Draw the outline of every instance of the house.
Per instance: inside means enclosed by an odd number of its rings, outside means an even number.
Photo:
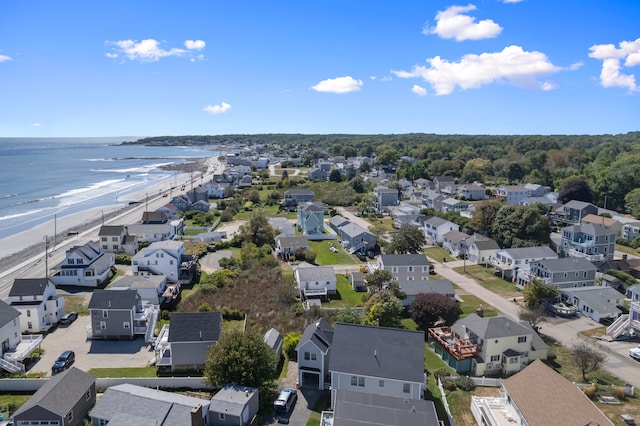
[[[613,339],[615,339],[623,335],[630,337],[640,335],[640,283],[627,288],[626,295],[630,301],[629,306],[629,313],[620,315],[612,324],[607,327],[605,334]]]
[[[75,367],[71,368],[47,380],[18,410],[14,412],[11,418],[16,425],[54,425],[65,426],[77,425],[82,426],[86,415],[96,402],[96,378]]]
[[[162,275],[148,275],[146,276],[124,276],[120,277],[111,283],[108,287],[108,289],[127,290],[134,290],[138,292],[143,303],[149,303],[158,306],[162,303],[162,297],[167,288],[166,276]]]
[[[335,406],[337,390],[343,390],[403,398],[422,399],[426,386],[426,376],[424,370],[424,332],[392,328],[340,323],[336,323],[334,330],[330,353],[329,369],[331,376],[331,405]]]
[[[534,330],[527,322],[514,320],[506,316],[498,316],[484,319],[476,314],[471,314],[466,317],[457,321],[450,327],[436,327],[428,330],[429,344],[438,355],[452,368],[457,372],[476,376],[493,375],[508,375],[521,371],[530,361],[547,358],[548,347]]]
[[[342,216],[338,215],[334,216],[329,219],[329,227],[334,230],[338,235],[340,233],[339,229],[343,226],[349,223],[350,223],[350,221]]]
[[[438,176],[433,179],[433,184],[436,191],[441,192],[444,188],[454,186],[456,182],[455,178],[452,176]]]
[[[616,233],[612,230],[601,224],[590,224],[572,225],[562,228],[561,245],[561,252],[563,256],[578,257],[583,257],[592,262],[600,262],[604,260],[613,258],[615,249]]]
[[[523,186],[527,191],[528,197],[544,197],[549,192],[549,188],[546,187],[539,184],[527,183]]]
[[[88,337],[95,339],[109,340],[128,339],[133,339],[138,335],[145,335],[145,340],[150,342],[158,315],[158,308],[152,305],[143,305],[139,293],[135,290],[106,290],[96,289],[92,294],[88,307],[90,314],[90,328],[88,332]]]
[[[170,283],[188,284],[193,282],[197,277],[199,270],[199,265],[196,256],[185,254],[184,243],[181,241],[162,241],[156,242],[141,250],[131,259],[132,263],[132,274],[136,276],[159,275],[164,275]]]
[[[587,216],[582,217],[581,222],[582,224],[586,224],[603,225],[616,234],[616,237],[621,236],[622,232],[623,224],[614,218],[607,217],[590,214],[585,215]]]
[[[324,229],[324,208],[319,206],[315,203],[311,202],[307,202],[303,203],[299,203],[297,207],[297,229],[306,235],[309,234],[322,234]]]
[[[448,198],[436,191],[430,190],[426,190],[422,195],[422,204],[427,208],[432,209],[436,211],[442,211],[443,204],[442,206],[443,201]]]
[[[220,199],[224,198],[225,189],[229,187],[228,184],[224,184],[213,181],[211,181],[204,184],[203,186],[207,191],[208,198],[213,199]]]
[[[447,198],[442,201],[442,212],[452,212],[459,213],[468,210],[469,206],[466,202],[452,198]]]
[[[346,224],[339,228],[339,235],[341,239],[341,243],[344,247],[349,249],[349,252],[354,253],[357,251],[365,251],[372,250],[377,244],[377,239],[375,235],[369,231],[358,225],[350,222],[351,223]]]
[[[296,347],[297,358],[298,362],[298,384],[302,387],[308,387],[322,390],[325,389],[325,384],[330,383],[329,369],[330,351],[333,339],[334,329],[324,318],[320,318],[313,323],[306,327]]]
[[[472,396],[471,410],[478,425],[497,426],[507,424],[538,426],[558,425],[569,426],[598,425],[603,426],[613,424],[575,383],[570,382],[540,360],[536,360],[522,371],[503,381],[500,398],[493,398]]]
[[[496,241],[490,238],[473,236],[475,237],[469,240],[468,246],[467,257],[470,262],[476,264],[487,264],[491,258],[495,256],[496,251],[500,249]]]
[[[327,171],[320,168],[314,168],[307,173],[307,179],[311,180],[312,181],[326,181],[328,177],[328,173]]]
[[[55,285],[48,278],[37,278],[33,279],[15,279],[7,297],[5,300],[8,304],[20,312],[21,316],[20,327],[21,332],[26,333],[34,333],[45,332],[58,322],[64,313],[64,297],[57,297]]]
[[[597,215],[598,213],[598,207],[590,203],[581,201],[571,200],[556,210],[556,217],[560,220],[566,223],[576,224],[580,223],[582,218],[590,214]]]
[[[112,226],[108,225],[103,225],[100,229],[98,235],[101,248],[104,252],[113,253],[123,253],[130,256],[134,255],[137,252],[138,246],[137,236],[128,234],[128,227],[121,225]]]
[[[390,272],[394,280],[402,286],[404,283],[412,281],[425,281],[429,279],[430,267],[431,263],[425,254],[420,253],[415,254],[382,254],[377,257],[377,269],[384,270]]]
[[[135,425],[172,426],[176,425],[195,426],[209,425],[209,414],[210,400],[197,398],[176,393],[129,384],[122,384],[109,387],[99,399],[90,413],[92,426],[113,425]]]
[[[622,238],[632,241],[640,236],[640,221],[631,221],[633,222],[628,222],[623,225],[621,233]]]
[[[383,211],[385,207],[394,206],[398,206],[399,196],[398,189],[394,189],[383,186],[378,186],[374,188],[375,202],[375,208],[379,211]]]
[[[425,237],[428,244],[434,245],[443,243],[444,239],[443,235],[448,232],[454,230],[459,232],[459,225],[452,222],[446,220],[437,216],[432,216],[424,221],[423,225],[424,229]]]
[[[468,249],[467,240],[474,236],[455,230],[453,230],[448,232],[443,235],[443,242],[442,247],[446,250],[455,258],[462,256],[467,254]]]
[[[324,298],[336,293],[336,287],[337,281],[335,272],[332,266],[315,266],[304,264],[294,268],[294,279],[296,280],[300,296],[306,299],[316,297]]]
[[[414,181],[415,186],[422,189],[431,189],[432,187],[432,183],[430,180],[423,178],[419,178]]]
[[[10,373],[25,373],[25,367],[22,361],[26,358],[37,348],[42,344],[43,336],[39,334],[37,335],[22,335],[20,331],[21,323],[20,317],[21,313],[16,309],[0,299],[0,340],[1,344],[0,349],[0,368]]]
[[[497,187],[495,191],[497,199],[504,202],[509,205],[516,205],[523,199],[529,197],[529,192],[527,188],[523,185],[502,185]]]
[[[285,191],[284,196],[284,207],[297,207],[298,203],[309,202],[314,202],[314,192],[308,189],[302,188],[293,188]]]
[[[278,235],[275,239],[275,254],[282,259],[286,261],[295,258],[295,254],[300,251],[309,250],[309,242],[307,236],[292,236]]]
[[[640,258],[629,258],[627,254],[623,254],[621,259],[614,259],[606,260],[598,265],[599,271],[604,273],[609,270],[621,271],[626,273],[640,280]]]
[[[180,219],[181,217],[179,213],[179,209],[174,205],[170,203],[168,203],[164,205],[155,210],[161,212],[165,214],[169,221],[177,219]]]
[[[209,426],[243,426],[253,424],[258,411],[259,405],[259,400],[258,389],[249,387],[232,384],[225,386],[212,397],[209,406]]]
[[[277,235],[281,235],[291,237],[296,235],[295,230],[295,225],[290,222],[286,217],[274,217],[267,219],[269,223],[276,232]]]
[[[335,404],[332,412],[323,412],[323,418],[328,417],[332,426],[367,425],[379,424],[383,420],[385,426],[440,426],[444,423],[439,421],[434,402],[422,399],[409,399],[340,389],[336,393]]]
[[[400,301],[405,308],[410,306],[418,294],[429,294],[431,293],[444,295],[452,299],[455,299],[455,291],[450,281],[445,279],[430,279],[426,281],[405,281],[399,285],[400,289],[406,296],[406,297]]]
[[[222,316],[220,312],[196,312],[192,313],[180,312],[173,312],[170,316],[170,323],[164,325],[155,341],[156,361],[157,367],[168,367],[171,371],[188,370],[203,370],[209,348],[220,340],[222,329]]]
[[[280,361],[282,354],[283,339],[281,334],[274,328],[272,328],[266,332],[264,336],[264,340],[267,345],[272,349],[275,355],[276,359],[276,366]]]
[[[131,224],[127,226],[129,234],[135,236],[139,243],[151,243],[168,240],[172,240],[176,234],[176,227],[169,223],[164,223],[160,224]]]
[[[537,246],[539,247],[508,248],[496,250],[496,254],[489,259],[489,264],[494,267],[494,273],[499,271],[503,279],[510,279],[515,280],[520,269],[529,270],[529,265],[533,262],[546,259],[557,259],[558,255],[548,246]]]
[[[155,224],[164,224],[168,222],[168,218],[166,214],[162,211],[155,210],[157,211],[147,211],[143,212],[142,216],[141,223],[146,225]]]
[[[361,292],[362,291],[366,291],[366,285],[363,272],[352,272],[350,277],[351,285],[353,290]]]
[[[53,283],[57,286],[71,285],[85,287],[98,287],[104,283],[114,275],[115,263],[115,255],[112,253],[105,253],[96,242],[89,242],[81,246],[74,246],[67,250],[65,258],[62,262],[53,268],[53,273],[50,278]]]
[[[471,201],[484,200],[487,198],[486,192],[486,188],[482,185],[476,184],[467,184],[457,186],[456,193],[465,200]]]
[[[585,287],[594,285],[597,268],[591,262],[584,258],[560,258],[556,259],[547,259],[531,262],[529,271],[524,270],[520,270],[517,276],[517,286],[521,288],[525,286],[531,279],[536,278],[540,280],[545,284],[554,286],[560,289],[570,287]]]
[[[597,286],[582,287],[574,288],[569,287],[560,289],[559,294],[560,300],[567,305],[575,306],[580,313],[584,316],[598,322],[605,320],[615,320],[621,313],[619,306],[622,306],[625,296],[621,293],[611,287]]]

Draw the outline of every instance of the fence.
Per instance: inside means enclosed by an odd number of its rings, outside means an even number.
[[[502,386],[502,378],[474,377],[467,377],[471,379],[475,386],[492,387],[498,387]],[[455,381],[459,376],[444,376],[440,378],[443,380],[448,380]]]
[[[160,377],[156,378],[96,378],[96,389],[103,389],[125,383],[152,388],[175,389],[185,389],[200,390],[205,389],[209,390],[215,387],[204,383],[203,377]],[[25,379],[4,379],[0,380],[0,392],[35,392],[50,379],[48,378],[32,379],[29,378]]]

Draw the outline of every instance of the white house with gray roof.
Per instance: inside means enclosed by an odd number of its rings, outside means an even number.
[[[452,299],[455,299],[455,290],[449,280],[443,279],[432,279],[425,281],[405,281],[399,285],[400,290],[407,296],[401,300],[403,307],[409,307],[418,294],[427,294],[432,293],[444,295]]]
[[[337,390],[346,390],[401,398],[422,399],[426,385],[426,377],[424,371],[424,332],[382,327],[337,323],[334,330],[329,369],[331,376],[332,406],[335,406]]]
[[[625,296],[613,288],[604,286],[586,286],[588,287],[568,288],[562,288],[559,292],[559,297],[565,304],[575,306],[580,313],[584,316],[599,322],[606,319],[616,319],[621,313],[619,306],[622,306]]]
[[[496,241],[490,238],[474,236],[475,237],[468,241],[467,257],[470,262],[476,264],[486,264],[495,254],[500,248]]]
[[[318,297],[328,297],[328,295],[335,294],[337,282],[335,271],[332,266],[315,266],[308,264],[303,264],[295,268],[294,273],[294,279],[296,280],[301,297],[305,298]]]
[[[192,426],[209,425],[209,414],[210,400],[191,397],[177,393],[148,388],[131,384],[122,384],[107,388],[90,413],[92,426],[102,426],[108,424],[118,425],[171,426],[177,425]]]
[[[67,250],[65,258],[63,261],[52,269],[51,281],[57,286],[68,285],[90,287],[98,287],[114,275],[115,257],[114,253],[105,253],[96,242],[91,241],[81,246],[74,246]]]
[[[330,383],[329,370],[330,351],[333,339],[334,329],[324,318],[319,318],[313,323],[306,327],[296,347],[297,358],[298,362],[298,384],[302,387],[309,387],[322,390],[325,389],[325,384]]]
[[[377,238],[373,233],[354,223],[350,222],[345,224],[339,228],[339,234],[342,246],[348,249],[352,253],[362,250],[364,251],[371,250],[377,245]]]
[[[502,185],[497,187],[495,191],[498,199],[504,202],[509,205],[516,205],[523,199],[529,197],[529,192],[528,188],[523,185]]]
[[[282,234],[275,237],[275,254],[281,258],[288,261],[290,257],[295,257],[296,252],[301,251],[309,250],[309,242],[307,236],[287,236]]]
[[[24,278],[20,279],[15,279],[7,297],[5,301],[21,313],[20,330],[24,333],[36,333],[48,331],[51,327],[57,323],[64,313],[64,297],[60,296],[56,297],[56,286],[47,278]]]
[[[547,259],[538,261],[531,263],[529,272],[523,270],[519,271],[517,278],[517,287],[524,287],[531,279],[536,278],[548,285],[552,285],[560,289],[570,287],[585,287],[594,285],[597,269],[591,262],[584,258],[559,258],[557,259]]]
[[[496,250],[495,255],[489,259],[489,264],[493,266],[495,272],[500,272],[502,278],[515,280],[519,270],[523,269],[529,272],[530,264],[533,262],[546,259],[557,259],[558,255],[548,246],[540,246],[536,247],[507,248]]]
[[[432,216],[423,222],[425,238],[426,238],[428,244],[434,245],[443,243],[444,239],[443,235],[450,231],[459,231],[459,225],[444,219],[437,216]]]

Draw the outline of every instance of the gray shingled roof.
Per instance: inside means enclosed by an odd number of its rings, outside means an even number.
[[[393,266],[428,266],[430,263],[426,255],[419,253],[421,254],[381,254],[380,259],[383,264],[385,268]]]
[[[122,225],[104,225],[100,228],[98,236],[120,236],[123,230],[124,226]]]
[[[329,367],[330,371],[366,376],[422,383],[424,379],[424,332],[382,327],[367,326],[341,323],[337,323],[335,327]]]
[[[168,342],[175,342],[202,341],[210,341],[217,342],[221,336],[222,316],[220,312],[204,312],[182,313],[175,312],[170,315],[169,333]]]
[[[437,216],[433,216],[424,221],[427,223],[431,225],[436,227],[446,223],[450,221],[448,221],[446,220]]]
[[[59,374],[52,377],[45,382],[27,402],[20,407],[13,415],[18,415],[35,406],[39,406],[54,413],[63,417],[67,415],[75,405],[81,398],[85,398],[85,394],[95,381],[95,377],[75,367],[71,368]]]
[[[482,339],[491,339],[512,336],[521,336],[535,333],[532,329],[506,316],[499,316],[488,318],[482,318],[475,314],[471,314],[463,319],[457,321],[452,325],[451,329],[461,336],[465,334],[464,326]]]
[[[311,325],[307,326],[301,337],[297,346],[296,350],[302,345],[310,341],[311,341],[321,350],[326,353],[332,344],[334,332],[334,328],[323,318],[320,318]]]
[[[456,294],[453,286],[449,280],[444,279],[436,280],[430,279],[425,281],[418,280],[408,281],[404,281],[398,285],[400,285],[400,290],[409,296],[425,293],[433,293],[445,295]]]
[[[137,296],[137,290],[109,290],[95,289],[93,292],[88,308],[90,309],[130,309],[136,304]]]
[[[336,404],[334,411],[333,426],[373,426],[377,425],[394,426],[440,426],[433,401],[401,398],[339,389],[336,394]]]
[[[594,264],[585,258],[581,257],[568,257],[570,258],[548,259],[539,261],[539,263],[552,273],[562,272],[587,271],[593,271],[597,270]]]
[[[560,289],[561,293],[569,293],[580,299],[581,301],[600,314],[608,314],[614,312],[620,312],[620,308],[617,308],[618,302],[622,300],[625,296],[613,288],[604,286],[589,286],[585,287],[580,287]]]
[[[500,252],[506,253],[514,259],[525,259],[546,258],[550,258],[557,257],[557,255],[550,247],[546,246],[540,246],[536,247],[509,248],[500,250]]]
[[[297,268],[296,271],[297,275],[301,281],[315,281],[319,282],[334,281],[336,280],[336,275],[333,267],[329,266],[323,267],[307,267]]]
[[[309,246],[309,242],[307,236],[292,236],[280,235],[275,238],[280,241],[280,246],[284,248],[291,247],[296,247]]]
[[[243,411],[246,405],[254,394],[259,390],[254,388],[236,385],[227,385],[215,394],[212,398],[210,404],[210,411],[217,413],[225,413],[232,416],[241,417]]]
[[[31,279],[15,279],[10,291],[9,294],[10,297],[28,296],[43,296],[45,290],[49,282],[49,278],[35,278]]]
[[[478,240],[474,240],[472,244],[476,244],[474,245],[480,250],[491,250],[500,249],[500,248],[496,241],[492,239],[480,239]]]
[[[12,321],[16,318],[21,314],[19,311],[12,307],[2,300],[0,300],[0,328]]]
[[[122,287],[130,289],[153,289],[158,288],[163,281],[166,281],[166,277],[163,275],[151,275],[147,276],[123,276],[112,282],[109,286],[109,288],[122,288]]]
[[[362,234],[364,233],[368,234],[373,235],[373,234],[364,228],[354,223],[348,222],[350,223],[346,224],[339,228],[341,233],[346,235],[352,238]]]

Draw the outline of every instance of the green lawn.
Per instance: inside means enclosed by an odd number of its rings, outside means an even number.
[[[353,256],[348,253],[340,246],[336,240],[331,240],[327,241],[309,241],[310,251],[316,253],[316,263],[319,265],[330,265],[353,264],[358,263]],[[336,247],[338,251],[337,253],[330,251],[330,246]]]
[[[207,230],[205,229],[186,229],[183,234],[183,235],[188,236],[194,236],[203,233],[207,232]]]
[[[429,247],[423,250],[424,254],[431,258],[437,262],[441,262],[444,258],[447,261],[451,261],[455,260],[446,250],[441,247],[437,246],[432,246],[434,247]]]
[[[466,272],[464,271],[465,267],[457,267],[453,269],[460,274],[465,275],[473,279],[485,288],[505,298],[511,298],[521,296],[521,291],[511,282],[503,279],[493,274],[493,268],[486,268],[481,265],[466,265]]]
[[[30,394],[21,395],[23,394],[16,395],[10,394],[0,394],[0,407],[1,413],[6,419],[9,415],[13,415],[15,411],[27,401],[31,396]]]
[[[367,292],[356,292],[351,286],[350,279],[343,274],[338,273],[336,274],[337,282],[337,294],[331,297],[331,299],[328,303],[324,303],[322,307],[337,308],[343,308],[357,306],[362,306],[362,298]]]
[[[278,216],[279,206],[275,206],[257,207],[254,206],[254,208],[261,208],[264,212],[267,217],[273,217]],[[252,214],[252,210],[245,210],[243,209],[237,213],[233,216],[233,220],[248,220]]]
[[[498,315],[498,311],[492,306],[485,302],[481,299],[473,295],[466,294],[460,296],[464,301],[459,305],[463,312],[460,318],[463,318],[472,313],[476,313],[476,309],[481,305],[482,305],[484,313],[484,317],[493,317]]]
[[[151,367],[129,368],[93,368],[88,371],[88,373],[96,377],[103,378],[114,378],[127,377],[131,378],[140,377],[157,377],[156,371],[157,371],[156,367],[150,366]]]
[[[402,327],[409,330],[418,330],[418,325],[410,318],[403,318],[401,321]]]
[[[223,331],[237,331],[242,332],[243,330],[244,324],[244,320],[224,320],[222,325]]]
[[[629,254],[634,255],[640,255],[640,250],[625,246],[620,244],[616,244],[615,246],[615,250],[618,251]]]

